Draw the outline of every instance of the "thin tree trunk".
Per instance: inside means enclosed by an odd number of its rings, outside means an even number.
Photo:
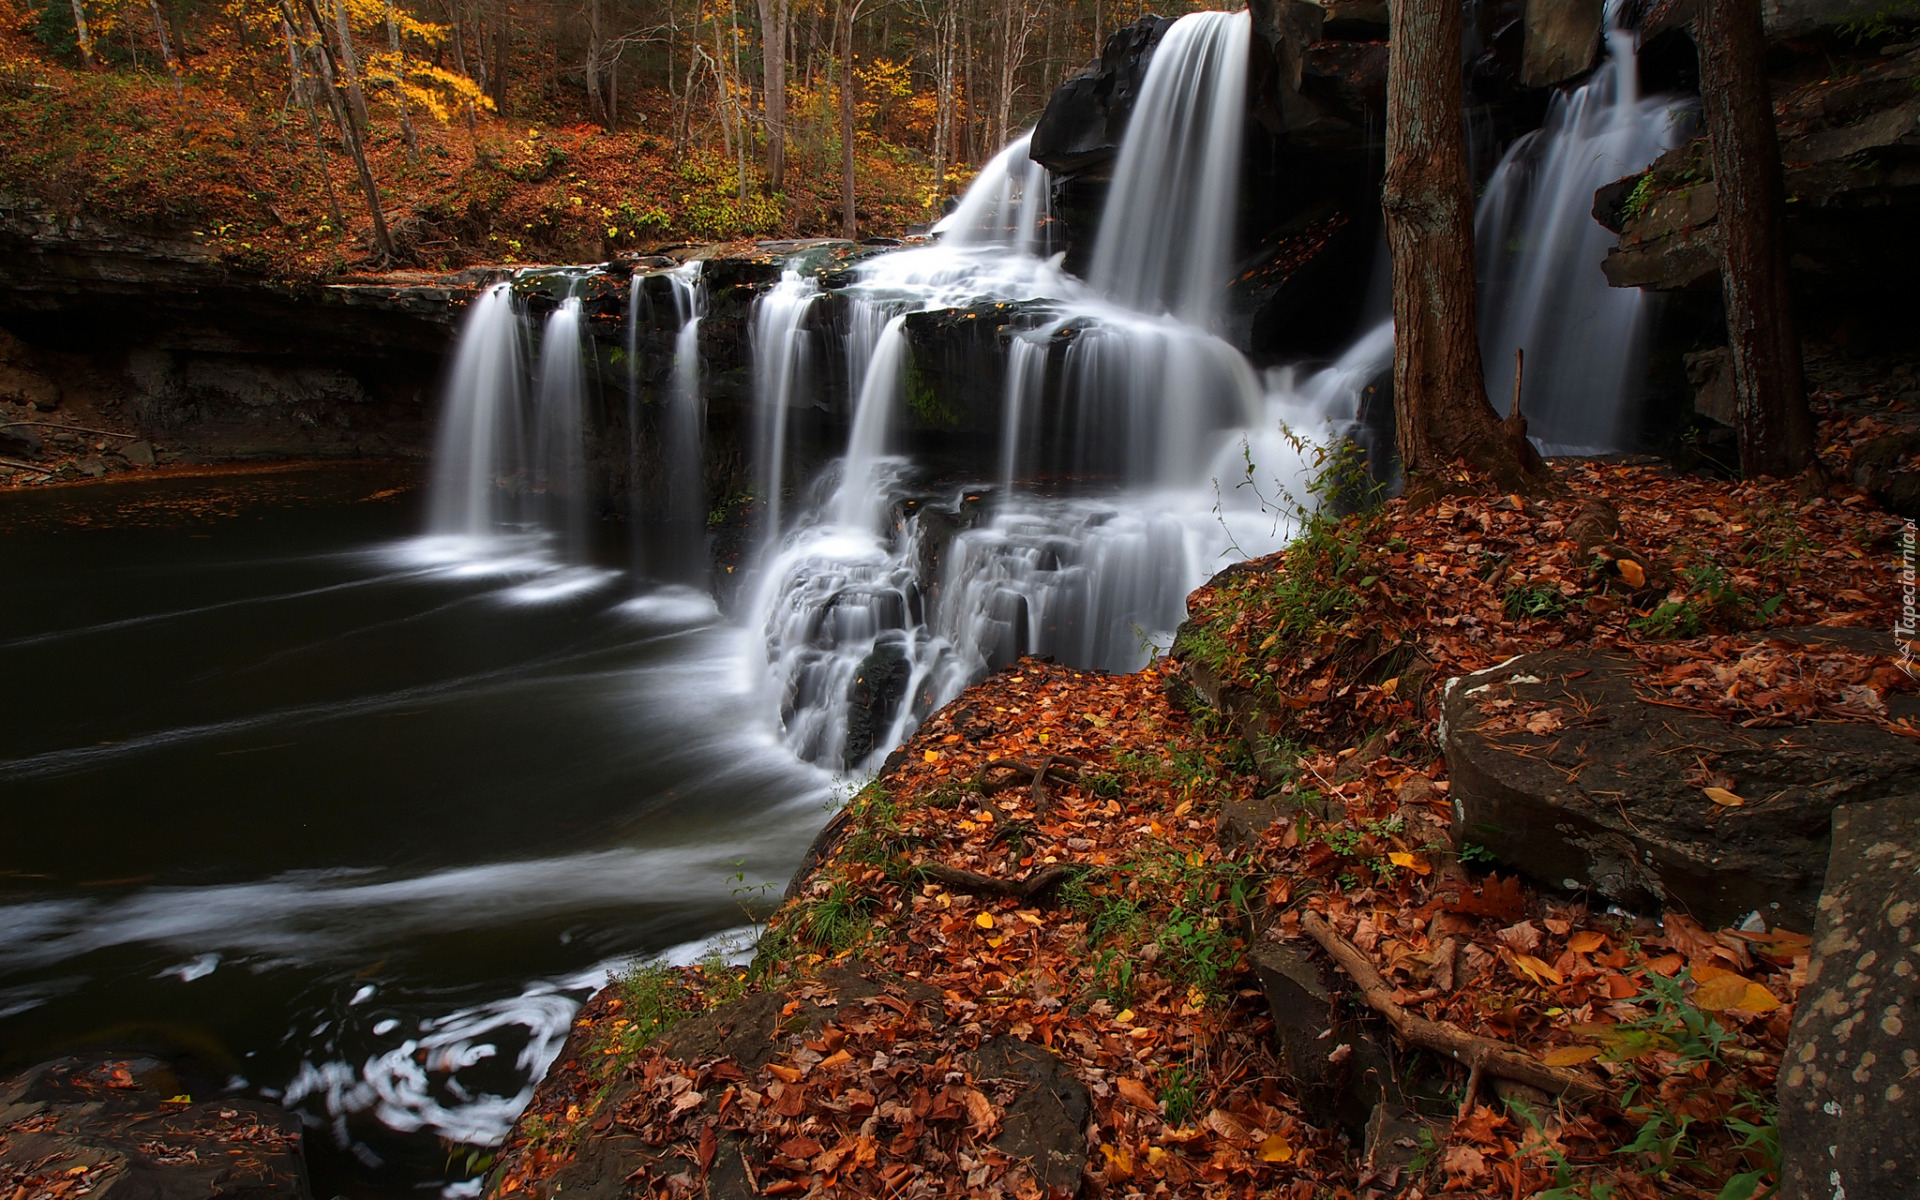
[[[287,16],[283,14],[283,33],[285,38],[293,99],[306,111],[315,146],[319,172],[327,199],[329,215],[334,228],[344,232],[346,225],[331,178],[322,130],[296,44],[293,26]]]
[[[601,88],[600,69],[604,46],[601,0],[587,0],[587,26],[588,36],[584,70],[590,117],[611,133],[612,123]]]
[[[171,74],[177,99],[184,99],[184,92],[182,74],[168,35],[165,21],[158,0],[149,0],[150,9],[158,42],[164,59]]]
[[[404,144],[408,161],[417,163],[419,159],[418,140],[410,115],[410,108],[401,78],[404,68],[402,43],[394,15],[393,0],[386,0],[385,11],[391,51],[394,59],[394,69],[396,80],[396,99],[401,120]]]
[[[305,13],[311,25],[312,46],[320,69],[322,88],[356,169],[372,220],[374,248],[383,259],[391,261],[396,255],[381,205],[378,189],[367,160],[360,130],[344,97],[338,74],[324,36],[320,34],[321,18],[312,0],[303,0]],[[290,6],[292,0],[282,0],[283,6]]]
[[[737,16],[737,7],[733,0],[729,0],[729,20],[732,37],[732,62],[734,79],[740,83],[733,95],[734,112],[739,132],[739,143],[737,159],[738,197],[743,206],[749,198],[748,166],[749,148],[747,105],[739,93],[747,88],[744,82],[746,78],[741,66],[740,47],[741,39]]]
[[[766,161],[769,190],[777,192],[783,189],[786,153],[786,69],[788,36],[791,14],[790,0],[758,0],[763,33],[764,114],[767,133]]]
[[[1805,389],[1801,351],[1793,316],[1784,232],[1784,194],[1778,138],[1764,72],[1764,36],[1758,0],[1702,0],[1698,16],[1702,95],[1714,169],[1722,259],[1721,275],[1736,391],[1742,473],[1747,476],[1798,474],[1814,464],[1814,427]]]
[[[371,125],[369,112],[360,83],[360,69],[350,30],[346,0],[333,0],[332,9],[339,50],[337,68],[338,74],[344,84],[353,114],[361,130],[369,130]]]
[[[77,45],[85,66],[91,68],[93,64],[92,41],[86,19],[83,0],[70,0],[75,23]]]
[[[849,240],[858,239],[855,182],[855,154],[854,137],[857,76],[855,72],[853,40],[859,0],[841,0],[842,18],[842,46],[843,50],[840,91],[840,123],[841,135],[843,235]]]
[[[1477,330],[1472,195],[1465,157],[1461,60],[1462,9],[1457,0],[1397,0],[1391,8],[1386,165],[1381,199],[1392,257],[1393,313],[1396,328],[1394,378],[1398,446],[1410,483],[1448,488],[1447,468],[1459,462],[1496,478],[1504,490],[1537,491],[1546,469],[1523,436],[1511,445],[1487,399]]]
[[[493,37],[494,63],[492,73],[493,97],[496,113],[504,115],[506,111],[511,22],[511,0],[500,0],[500,13],[499,22]]]

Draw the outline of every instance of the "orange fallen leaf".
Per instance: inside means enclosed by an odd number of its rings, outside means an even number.
[[[1724,807],[1739,807],[1745,804],[1746,800],[1733,792],[1717,787],[1708,787],[1703,790],[1707,798],[1715,804]]]
[[[1564,982],[1564,977],[1553,967],[1537,957],[1525,953],[1511,952],[1510,959],[1522,974],[1543,985],[1558,985]]]
[[[1631,587],[1638,588],[1643,587],[1646,582],[1646,576],[1644,568],[1634,560],[1622,558],[1616,561],[1616,566],[1621,576]]]
[[[1586,1046],[1568,1046],[1558,1047],[1543,1055],[1541,1060],[1546,1066],[1562,1067],[1576,1065],[1596,1057],[1602,1052],[1600,1047],[1588,1045]]]
[[[1272,1163],[1285,1163],[1293,1157],[1294,1149],[1283,1135],[1275,1134],[1266,1138],[1259,1147],[1258,1156],[1261,1161]]]
[[[982,929],[991,929],[995,928],[996,924],[994,917],[990,913],[982,912],[976,916],[974,924]]]
[[[1431,873],[1432,868],[1430,863],[1424,856],[1406,852],[1393,852],[1389,854],[1390,863],[1398,867],[1411,870],[1417,875],[1425,876]]]
[[[924,752],[924,761],[928,763],[934,763],[939,762],[942,756],[939,750],[929,749]]]
[[[1606,936],[1596,931],[1584,930],[1574,934],[1569,941],[1569,948],[1578,953],[1590,953],[1603,947],[1606,943]]]
[[[1159,1112],[1159,1104],[1152,1094],[1140,1080],[1129,1077],[1122,1077],[1117,1084],[1117,1089],[1121,1097],[1134,1107],[1151,1112]]]

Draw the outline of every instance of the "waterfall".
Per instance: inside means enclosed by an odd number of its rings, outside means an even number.
[[[483,538],[497,534],[517,520],[516,503],[508,488],[523,469],[524,442],[523,423],[524,394],[523,335],[508,283],[492,285],[473,302],[458,341],[443,398],[443,408],[435,444],[430,484],[428,530],[432,535]]]
[[[543,525],[559,534],[569,557],[579,557],[587,545],[588,511],[584,449],[585,376],[583,358],[581,301],[571,295],[548,317],[542,338],[535,403],[536,437],[533,486],[543,508]]]
[[[1546,452],[1589,452],[1625,448],[1634,417],[1628,402],[1644,359],[1644,321],[1649,299],[1638,289],[1609,287],[1600,265],[1615,237],[1590,215],[1597,188],[1642,169],[1675,143],[1683,110],[1671,100],[1638,96],[1634,34],[1611,22],[1618,5],[1610,6],[1606,62],[1585,85],[1553,98],[1543,128],[1516,141],[1491,175],[1476,216],[1475,236],[1481,289],[1481,337],[1490,398],[1503,414],[1510,401],[1516,349],[1524,350],[1523,408],[1533,437]]]
[[[781,527],[787,453],[787,432],[791,410],[799,403],[798,391],[809,376],[811,343],[803,324],[820,294],[818,282],[786,269],[778,283],[757,301],[751,333],[754,359],[754,425],[756,490],[761,502],[761,538],[764,544],[778,537]]]
[[[1001,486],[1010,493],[1020,466],[1020,448],[1023,437],[1027,434],[1026,415],[1033,402],[1038,400],[1044,388],[1049,347],[1046,337],[1014,336],[1008,347],[1009,358],[1005,384],[1001,458]]]
[[[1231,264],[1251,29],[1247,13],[1199,12],[1178,19],[1166,33],[1154,52],[1117,162],[1096,241],[1090,275],[1092,286],[1123,306],[1146,314],[1169,313],[1204,329],[1214,317]]]
[[[707,575],[705,456],[706,407],[701,388],[700,327],[706,311],[706,290],[701,263],[697,260],[667,272],[678,322],[663,450],[666,490],[667,541],[663,574],[676,582],[700,584]]]
[[[955,210],[934,226],[934,232],[943,235],[945,244],[954,247],[999,247],[1027,256],[1044,254],[1051,217],[1051,173],[1029,156],[1030,134],[1015,139],[984,167]]]
[[[891,318],[876,340],[855,407],[855,416],[836,504],[839,524],[850,529],[870,529],[882,519],[885,497],[879,494],[877,472],[886,450],[886,441],[893,411],[897,406],[905,363],[904,315]]]

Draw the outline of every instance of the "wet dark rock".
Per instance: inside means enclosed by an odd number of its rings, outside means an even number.
[[[986,1040],[968,1056],[972,1074],[991,1095],[1009,1087],[1015,1094],[1003,1103],[1003,1126],[991,1145],[1012,1159],[1026,1161],[1040,1186],[1070,1193],[1077,1189],[1087,1162],[1086,1124],[1092,1108],[1089,1089],[1048,1049],[1005,1035]]]
[[[896,640],[886,640],[879,643],[858,668],[850,691],[847,718],[846,756],[849,763],[863,762],[888,734],[894,720],[907,700],[912,678],[912,665],[905,646]]]
[[[104,1200],[308,1200],[310,1193],[302,1153],[302,1127],[294,1113],[262,1101],[234,1098],[195,1102],[184,1097],[185,1085],[167,1062],[138,1055],[122,1058],[87,1056],[66,1058],[36,1066],[0,1082],[0,1185],[14,1196],[84,1194]],[[64,1193],[54,1189],[55,1180],[74,1185]]]
[[[1577,77],[1592,68],[1599,54],[1603,20],[1603,0],[1527,0],[1524,15],[1524,54],[1519,81],[1527,87],[1552,87]]]
[[[44,440],[30,426],[18,425],[6,426],[5,422],[0,422],[0,455],[28,459],[36,458],[43,452]]]
[[[1920,476],[1911,469],[1920,456],[1920,431],[1909,428],[1878,437],[1855,450],[1853,458],[1853,483],[1868,492],[1876,502],[1889,511],[1905,517],[1920,519]]]
[[[1920,789],[1920,745],[1873,725],[1841,722],[1750,729],[1639,699],[1634,686],[1647,668],[1632,656],[1608,653],[1547,652],[1519,656],[1493,669],[1448,681],[1441,738],[1449,766],[1456,844],[1474,843],[1549,886],[1596,893],[1600,899],[1643,911],[1674,906],[1711,927],[1735,924],[1752,911],[1788,928],[1810,929],[1826,868],[1833,808]],[[1565,726],[1544,735],[1486,727],[1504,704],[1549,704]],[[1821,628],[1775,634],[1892,655],[1892,638],[1876,631]],[[1695,778],[1704,764],[1747,800],[1742,807],[1723,808],[1707,800]],[[1920,711],[1920,700],[1897,694],[1888,703],[1895,716]]]
[[[1436,1147],[1443,1145],[1450,1131],[1445,1123],[1430,1119],[1408,1105],[1383,1102],[1376,1105],[1366,1126],[1362,1152],[1362,1164],[1366,1170],[1378,1176],[1388,1176],[1393,1172],[1410,1170],[1418,1160],[1432,1158]]]
[[[1893,1200],[1911,1196],[1920,1166],[1920,1042],[1914,1028],[1920,1009],[1920,795],[1909,794],[1838,807],[1833,814],[1832,845],[1807,974],[1779,1075],[1780,1200]]]
[[[1153,52],[1172,20],[1148,15],[1109,36],[1099,57],[1055,90],[1034,129],[1030,150],[1033,159],[1056,173],[1070,174],[1108,163],[1116,157]]]
[[[143,439],[125,443],[120,448],[119,453],[129,463],[135,466],[146,467],[155,465],[155,453],[151,443]]]
[[[1699,415],[1729,428],[1737,428],[1737,400],[1732,371],[1731,350],[1725,346],[1686,355],[1684,360],[1687,377],[1694,390],[1693,409]]]
[[[1316,1124],[1338,1124],[1357,1142],[1362,1140],[1378,1105],[1405,1103],[1400,1078],[1394,1067],[1391,1034],[1382,1023],[1349,1002],[1350,984],[1323,957],[1310,954],[1304,942],[1285,943],[1256,939],[1248,957],[1271,1010],[1279,1060],[1307,1117]]]

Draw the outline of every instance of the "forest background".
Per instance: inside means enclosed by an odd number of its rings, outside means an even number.
[[[43,220],[106,222],[159,237],[192,239],[233,267],[296,283],[394,265],[444,271],[478,263],[599,261],[673,242],[816,236],[896,236],[933,219],[981,165],[1038,115],[1055,85],[1097,54],[1106,34],[1148,12],[1146,3],[1022,0],[0,0],[0,207]],[[1152,7],[1168,17],[1207,5],[1177,1]]]

